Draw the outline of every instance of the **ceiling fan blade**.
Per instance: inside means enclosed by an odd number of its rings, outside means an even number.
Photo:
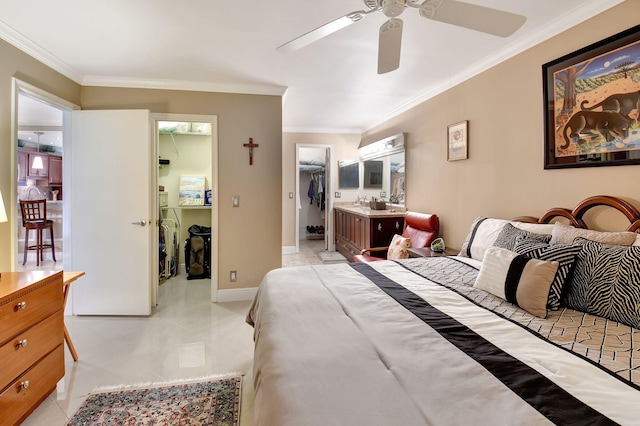
[[[381,25],[379,32],[378,68],[378,74],[383,74],[394,70],[399,67],[401,49],[401,45],[403,22],[401,19],[393,18]]]
[[[278,47],[277,50],[281,52],[287,53],[295,51],[323,38],[350,25],[363,19],[367,14],[376,11],[372,10],[370,11],[356,11],[334,20],[310,31]]]
[[[426,18],[502,37],[508,37],[521,27],[526,20],[525,16],[500,10],[454,0],[447,0],[436,6],[431,6],[429,1],[425,2],[420,9],[420,15]]]

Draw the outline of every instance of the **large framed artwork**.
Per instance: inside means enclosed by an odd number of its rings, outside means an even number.
[[[543,65],[543,75],[545,114],[545,169],[640,164],[640,25]]]

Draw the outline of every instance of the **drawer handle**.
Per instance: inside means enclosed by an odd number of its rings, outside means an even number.
[[[23,340],[18,341],[15,348],[26,347],[28,343],[27,339],[23,339]]]
[[[26,389],[28,388],[30,384],[28,380],[24,380],[26,381],[22,381],[19,386],[22,389]]]
[[[398,221],[396,221],[396,229],[400,229],[400,226]]]
[[[24,301],[20,302],[16,305],[16,310],[22,310],[26,309],[27,303]]]
[[[377,226],[378,231],[381,231],[382,229],[382,224],[380,223],[378,223],[378,228]]]

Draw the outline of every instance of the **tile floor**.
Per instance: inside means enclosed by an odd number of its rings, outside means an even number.
[[[65,321],[79,356],[79,362],[74,362],[65,344],[65,376],[58,388],[24,421],[23,426],[63,426],[84,400],[91,390],[99,386],[154,382],[234,372],[246,372],[243,382],[241,425],[253,425],[253,329],[244,322],[250,302],[210,303],[210,280],[186,280],[186,274],[180,274],[160,285],[158,296],[158,305],[150,317],[112,317],[66,316]],[[299,254],[282,255],[282,267],[323,263],[317,253],[324,251],[324,240],[301,240]],[[45,253],[45,260],[38,269],[49,270],[62,268],[62,262],[53,263]],[[29,261],[22,270],[36,269],[34,261]],[[77,281],[79,285],[90,277],[84,277]]]
[[[322,264],[323,262],[318,255],[319,252],[324,251],[324,240],[308,240],[302,239],[299,244],[299,253],[295,254],[287,254],[282,256],[282,266],[287,267],[314,264]]]
[[[64,425],[84,400],[92,389],[98,386],[154,382],[235,372],[246,372],[243,382],[241,425],[253,425],[253,380],[252,376],[253,348],[252,328],[244,322],[250,302],[210,303],[210,280],[186,280],[186,275],[182,274],[168,280],[160,286],[158,306],[150,317],[106,317],[66,316],[65,321],[79,356],[79,361],[74,363],[69,352],[65,348],[65,366],[66,374],[62,386],[45,400],[26,420],[22,425],[31,426],[37,425],[50,426]],[[89,277],[84,277],[77,281],[78,285]]]

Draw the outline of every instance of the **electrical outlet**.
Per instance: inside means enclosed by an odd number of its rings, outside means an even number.
[[[337,198],[341,198],[341,192],[335,192],[334,197]]]
[[[237,271],[233,270],[231,271],[230,272],[230,282],[236,282],[237,280]]]
[[[386,197],[386,193],[385,191],[381,191],[380,193],[380,197],[382,198]]]
[[[235,207],[239,207],[239,196],[233,196],[232,199],[232,206]]]

